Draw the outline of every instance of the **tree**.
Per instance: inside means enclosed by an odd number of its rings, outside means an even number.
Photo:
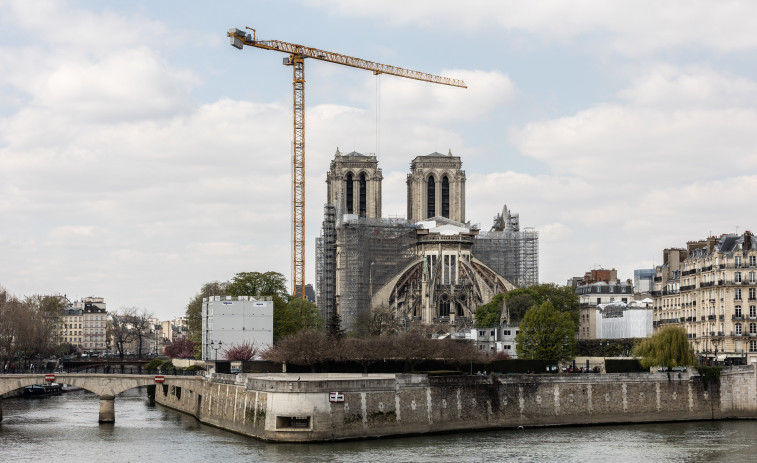
[[[238,345],[234,344],[229,348],[223,350],[223,352],[225,359],[233,361],[243,361],[252,360],[259,352],[259,348],[249,341],[245,341],[244,343]]]
[[[509,311],[512,322],[517,322],[516,316],[527,307],[529,308],[535,304],[539,306],[545,302],[550,302],[557,311],[569,313],[574,322],[574,327],[578,326],[580,315],[580,306],[578,297],[574,289],[570,286],[563,286],[552,283],[543,283],[513,290],[506,293],[505,300]],[[525,298],[518,298],[511,302],[515,297],[527,295],[531,300],[530,305],[525,306],[529,301]]]
[[[326,325],[326,333],[331,337],[336,340],[341,340],[346,335],[345,330],[341,326],[341,317],[336,309],[334,309]]]
[[[270,271],[265,273],[255,272],[245,272],[237,273],[228,285],[228,294],[235,296],[278,296],[287,303],[290,297],[286,287],[286,279],[281,273]]]
[[[188,338],[193,342],[195,349],[194,358],[201,358],[202,328],[202,305],[203,299],[209,297],[217,295],[225,295],[227,292],[228,282],[213,281],[203,285],[199,293],[194,296],[187,305],[186,309]]]
[[[299,298],[292,298],[287,304],[287,309],[291,316],[296,317],[299,321],[300,329],[313,329],[319,331],[323,331],[324,321],[318,308],[317,305],[307,300]]]
[[[544,302],[539,306],[535,305],[526,312],[520,325],[520,331],[516,337],[516,349],[519,358],[543,360],[562,360],[569,359],[574,357],[576,345],[575,330],[575,325],[569,312],[563,312],[555,309],[551,302]]]
[[[142,357],[144,349],[144,341],[150,333],[154,331],[153,323],[151,322],[152,314],[146,312],[148,311],[135,309],[130,309],[131,314],[128,322],[133,333],[133,338],[136,342],[136,353],[138,358]]]
[[[132,319],[134,315],[133,309],[127,309],[123,308],[109,314],[110,319],[107,328],[107,335],[113,342],[119,357],[123,359],[126,347],[130,342],[134,340],[134,333],[130,325]]]
[[[167,345],[164,350],[165,355],[171,358],[194,358],[194,342],[185,336]]]
[[[635,355],[641,357],[641,363],[643,367],[647,368],[655,366],[665,367],[668,371],[672,368],[694,365],[696,362],[696,356],[689,342],[685,328],[678,326],[666,326],[660,331],[659,331],[651,337],[643,340],[634,350]]]
[[[332,360],[341,354],[334,342],[326,333],[305,329],[282,339],[276,344],[260,354],[263,359],[278,362],[284,362],[310,366],[312,371],[315,371],[315,366],[325,361]]]
[[[399,334],[400,330],[400,325],[393,311],[386,304],[369,310],[362,311],[356,318],[352,331],[355,336],[364,337]]]
[[[475,321],[475,326],[478,328],[483,328],[497,326],[500,324],[501,317],[505,302],[505,293],[499,293],[492,298],[489,302],[478,307],[474,315]]]

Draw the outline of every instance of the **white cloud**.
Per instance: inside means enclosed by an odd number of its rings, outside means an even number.
[[[656,69],[644,75],[619,95],[628,102],[597,104],[574,115],[553,120],[534,122],[510,132],[512,143],[523,153],[549,165],[553,172],[564,172],[593,183],[617,188],[618,183],[640,181],[673,185],[689,184],[693,181],[731,176],[736,168],[750,170],[757,169],[757,156],[753,155],[757,140],[753,129],[757,123],[757,110],[744,103],[755,99],[757,84],[742,78],[705,71],[678,70],[668,67],[661,71]],[[702,169],[701,162],[708,162],[708,168]]]
[[[476,32],[483,28],[498,31],[520,31],[536,35],[547,41],[566,42],[583,38],[591,39],[591,46],[633,55],[678,47],[704,47],[720,52],[727,52],[756,48],[757,36],[753,32],[757,27],[757,3],[733,0],[721,2],[698,0],[682,2],[663,2],[630,0],[607,2],[584,0],[569,2],[550,0],[535,2],[527,0],[514,1],[484,0],[463,4],[453,0],[422,0],[410,2],[391,0],[379,2],[357,2],[346,0],[306,0],[307,4],[329,7],[337,14],[349,17],[376,18],[395,27],[418,27],[431,29]]]

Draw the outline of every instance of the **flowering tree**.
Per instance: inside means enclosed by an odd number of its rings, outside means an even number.
[[[172,358],[194,358],[194,342],[185,336],[170,344],[165,347],[164,351],[166,355]]]
[[[253,359],[259,353],[259,348],[248,341],[246,341],[239,345],[232,344],[231,348],[224,349],[223,354],[226,359],[234,361],[244,361]]]

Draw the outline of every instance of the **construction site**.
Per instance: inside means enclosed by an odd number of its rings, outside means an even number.
[[[464,175],[459,157],[434,153],[413,160],[408,178],[408,217],[418,216],[418,210],[434,215],[422,220],[379,218],[381,197],[370,192],[380,192],[381,175],[374,156],[351,153],[343,155],[337,151],[327,178],[328,194],[321,234],[316,240],[316,269],[318,304],[324,318],[329,321],[337,312],[344,328],[350,330],[365,311],[387,310],[403,324],[414,323],[443,325],[450,332],[470,328],[476,308],[499,293],[538,282],[538,232],[531,228],[520,231],[519,214],[511,214],[506,208],[496,217],[490,232],[484,233],[464,222]]]

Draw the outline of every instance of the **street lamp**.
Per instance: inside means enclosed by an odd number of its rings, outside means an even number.
[[[210,346],[215,352],[215,360],[217,363],[217,354],[219,349],[221,349],[222,345],[222,341],[217,341],[217,347],[215,342],[211,340]]]

